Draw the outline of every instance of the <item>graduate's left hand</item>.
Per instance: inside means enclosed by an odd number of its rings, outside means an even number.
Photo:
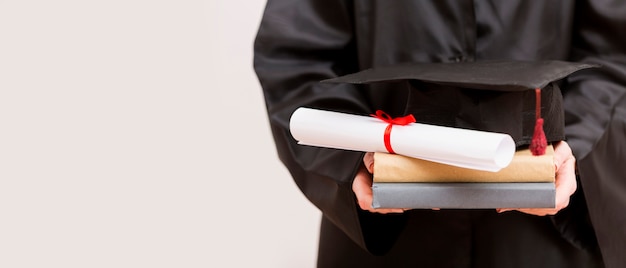
[[[576,161],[568,144],[564,141],[554,143],[554,157],[556,176],[555,181],[556,187],[555,208],[517,208],[497,209],[498,212],[512,211],[514,210],[533,215],[542,216],[551,215],[555,215],[561,210],[569,205],[571,195],[576,191],[577,187],[575,171],[575,163]]]

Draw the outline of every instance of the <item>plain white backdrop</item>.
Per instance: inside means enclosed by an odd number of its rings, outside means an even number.
[[[265,3],[260,0],[100,0],[88,1],[0,0],[0,267],[273,267],[314,267],[320,214],[301,194],[277,158],[268,125],[261,90],[252,68],[252,45]]]

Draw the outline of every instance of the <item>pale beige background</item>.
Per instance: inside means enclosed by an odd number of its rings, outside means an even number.
[[[0,267],[314,267],[320,213],[302,196],[277,158],[269,130],[260,88],[252,69],[252,43],[265,2],[258,0],[91,0],[0,0]]]

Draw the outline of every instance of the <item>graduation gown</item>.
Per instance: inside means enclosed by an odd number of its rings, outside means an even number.
[[[622,253],[626,245],[626,180],[618,165],[626,159],[626,38],[626,7],[620,0],[556,1],[467,1],[414,1],[268,0],[254,46],[254,66],[263,90],[272,132],[280,158],[305,196],[322,211],[318,267],[603,267],[626,267],[626,260]],[[347,84],[324,84],[319,81],[378,66],[411,62],[467,62],[503,59],[518,60],[563,60],[599,64],[603,67],[574,73],[560,84],[564,99],[565,136],[578,160],[579,186],[568,207],[554,216],[540,217],[514,212],[499,214],[492,210],[413,210],[400,215],[379,215],[360,210],[350,186],[362,160],[364,153],[297,145],[288,130],[290,114],[301,106],[366,115],[380,108],[393,115],[403,115],[413,104],[408,90],[358,86]],[[436,105],[455,105],[443,99]]]

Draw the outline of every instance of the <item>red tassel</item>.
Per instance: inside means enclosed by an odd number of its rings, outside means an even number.
[[[530,146],[530,150],[533,155],[537,156],[544,155],[547,147],[547,140],[543,129],[543,125],[544,121],[541,117],[541,92],[539,88],[535,89],[536,97],[536,122],[533,135]]]
[[[537,156],[545,154],[545,151],[547,147],[547,142],[545,134],[543,130],[543,125],[544,121],[542,118],[538,118],[536,122],[534,131],[530,146],[530,150],[533,155]]]

